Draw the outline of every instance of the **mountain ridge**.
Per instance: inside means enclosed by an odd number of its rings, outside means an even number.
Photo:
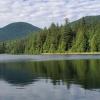
[[[85,16],[80,18],[80,19],[70,22],[71,25],[72,23],[72,26],[79,23],[82,19],[83,17],[85,19],[86,23],[92,24],[96,23],[95,24],[98,22],[100,22],[100,15],[95,16],[97,15],[93,16]]]
[[[42,30],[36,26],[33,25],[26,22],[14,22],[12,23],[11,23],[1,28],[0,29],[0,41],[14,40],[17,39],[26,38],[24,37],[31,35],[29,34]],[[100,15],[96,15],[98,16],[85,16],[84,18],[86,22],[90,25],[90,24],[94,26],[96,25],[94,24],[100,23]],[[70,23],[72,27],[77,27],[77,24],[80,23],[80,22],[82,18],[79,19],[75,21],[71,22]]]
[[[18,38],[23,38],[34,32],[36,32],[40,30],[41,30],[41,29],[31,24],[24,22],[13,22],[15,23],[11,23],[1,28],[0,29],[0,41],[11,40],[18,39],[16,38],[20,39]]]

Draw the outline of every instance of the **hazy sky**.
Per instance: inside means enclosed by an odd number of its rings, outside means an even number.
[[[100,13],[100,0],[0,0],[0,27],[2,27],[10,23],[15,22],[21,21],[24,22],[28,22],[36,26],[40,27],[49,26],[51,22],[62,23],[64,22],[64,18],[68,18],[72,21],[77,19],[83,16],[90,15],[99,15]]]

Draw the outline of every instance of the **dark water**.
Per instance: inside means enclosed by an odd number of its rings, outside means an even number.
[[[0,100],[100,100],[100,59],[96,60],[90,59],[92,60],[69,60],[49,61],[37,61],[29,62],[31,61],[11,62],[1,62],[0,65]]]

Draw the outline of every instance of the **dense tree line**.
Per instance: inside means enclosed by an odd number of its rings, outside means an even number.
[[[82,18],[79,22],[73,25],[67,21],[66,22],[65,24],[60,26],[53,23],[51,25],[49,28],[45,28],[39,32],[33,34],[27,38],[19,40],[16,40],[4,42],[0,42],[0,53],[4,53],[21,54],[32,54],[49,53],[57,53],[74,52],[100,52],[100,22],[99,22],[94,25],[86,22],[85,18]]]

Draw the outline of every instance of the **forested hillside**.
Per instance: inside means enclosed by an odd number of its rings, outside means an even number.
[[[30,36],[26,39],[12,41],[6,42],[1,42],[0,47],[0,53],[4,53],[21,54],[32,54],[49,53],[59,53],[76,52],[100,52],[100,16],[95,17],[97,16],[92,17],[91,16],[87,17],[84,17],[79,20],[72,23],[69,23],[67,20],[65,24],[60,26],[53,23],[52,24],[49,28],[45,28],[39,32]]]
[[[40,30],[41,29],[28,23],[22,22],[15,22],[17,23],[12,23],[0,29],[0,41],[4,41],[18,39],[24,38],[29,35],[33,32],[36,32]]]

